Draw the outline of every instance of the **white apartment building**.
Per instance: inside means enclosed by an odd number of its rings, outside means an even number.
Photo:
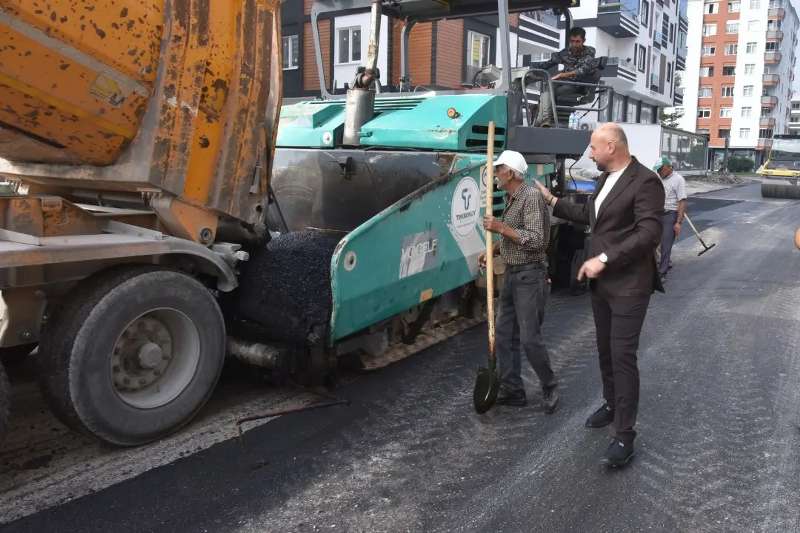
[[[572,25],[584,28],[587,34],[586,44],[595,48],[597,55],[609,57],[609,63],[603,74],[603,82],[614,89],[609,101],[603,101],[606,110],[598,120],[634,123],[658,123],[660,109],[671,106],[681,99],[680,91],[676,92],[676,72],[684,69],[687,51],[685,44],[688,21],[685,16],[685,0],[595,0],[582,2],[580,7],[570,9]],[[539,46],[529,59],[535,61],[548,57],[552,48]],[[563,20],[560,24],[563,43]],[[525,39],[525,32],[520,32],[521,40]],[[525,26],[533,26],[533,20]]]
[[[790,0],[688,0],[687,14],[689,18],[687,67],[682,76],[684,91],[682,109],[684,113],[679,126],[683,129],[709,135],[709,147],[716,159],[721,159],[727,138],[730,154],[752,157],[759,164],[767,154],[773,134],[788,133],[791,107],[790,100],[796,62],[798,16]]]

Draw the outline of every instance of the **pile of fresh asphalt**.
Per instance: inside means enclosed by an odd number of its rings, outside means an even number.
[[[309,334],[315,327],[328,325],[332,309],[330,278],[330,266],[332,255],[342,235],[327,232],[309,230],[283,234],[273,238],[266,246],[251,251],[250,259],[242,265],[239,288],[234,296],[235,311],[239,318],[257,324],[261,334],[272,340],[295,344],[305,344]]]

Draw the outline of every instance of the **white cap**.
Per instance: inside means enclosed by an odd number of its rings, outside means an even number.
[[[524,176],[527,172],[528,166],[523,155],[515,151],[507,150],[502,152],[498,158],[494,163],[494,166],[504,165],[521,174]]]

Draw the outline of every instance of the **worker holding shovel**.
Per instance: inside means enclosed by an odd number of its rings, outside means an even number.
[[[549,242],[550,218],[543,196],[537,189],[526,184],[524,178],[528,166],[521,153],[505,150],[494,163],[497,186],[507,193],[505,210],[501,220],[488,215],[484,218],[484,229],[503,237],[496,246],[506,265],[506,274],[500,295],[496,331],[496,350],[499,361],[501,385],[497,400],[498,405],[525,406],[527,399],[521,376],[521,350],[525,354],[539,378],[543,391],[544,411],[549,414],[554,412],[558,403],[557,383],[541,333],[547,290],[547,247]],[[479,259],[482,264],[487,260],[484,253]]]

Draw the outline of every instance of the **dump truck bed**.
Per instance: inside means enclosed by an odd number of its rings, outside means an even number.
[[[270,56],[280,45],[279,0],[249,0],[238,2],[215,2],[188,0],[149,0],[138,2],[56,0],[46,3],[30,0],[0,0],[0,174],[64,191],[80,189],[169,195],[187,204],[247,222],[259,220],[266,189],[281,94],[281,64]]]

